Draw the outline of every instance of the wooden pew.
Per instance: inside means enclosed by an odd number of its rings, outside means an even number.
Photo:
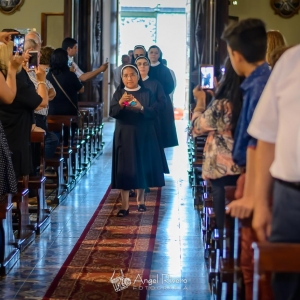
[[[271,273],[275,272],[286,273],[300,273],[300,244],[290,243],[278,243],[263,242],[259,243],[253,243],[254,255],[254,265],[253,300],[259,300],[259,286],[262,280],[263,280],[261,275],[265,273]]]
[[[63,134],[64,136],[63,124],[57,124],[54,122],[48,121],[48,127],[49,131],[60,132],[60,136],[61,136],[59,144],[60,146],[60,150],[58,154],[56,153],[54,157],[50,159],[45,160],[47,167],[52,167],[56,173],[50,176],[47,173],[46,178],[47,178],[45,186],[46,190],[54,190],[55,195],[53,200],[51,200],[53,204],[58,204],[62,202],[67,196],[67,190],[64,179],[63,172],[63,160],[64,162],[63,153]]]
[[[10,270],[19,259],[20,257],[20,250],[15,246],[16,244],[15,237],[13,232],[12,219],[12,210],[13,206],[12,201],[12,194],[7,195],[2,197],[0,204],[0,233],[1,231],[0,238],[0,276],[6,276]]]
[[[103,139],[103,128],[104,124],[102,123],[103,115],[103,103],[95,102],[78,102],[79,109],[83,109],[87,107],[90,108],[90,107],[94,108],[94,114],[95,118],[94,119],[95,123],[96,143],[96,147],[97,155],[102,154],[103,146],[104,146]]]
[[[87,130],[87,134],[90,135],[90,142],[89,146],[90,148],[90,152],[93,158],[99,155],[101,153],[97,151],[97,145],[99,142],[99,134],[100,130],[98,126],[96,124],[96,109],[93,107],[80,106],[80,110],[88,112],[89,113],[84,114],[84,119],[83,117],[84,123],[84,128]]]
[[[31,132],[31,143],[38,143],[40,152],[35,154],[40,158],[39,172],[38,176],[29,176],[29,180],[28,185],[29,189],[35,190],[37,195],[37,207],[29,206],[29,213],[37,213],[37,220],[36,233],[39,234],[50,224],[50,212],[47,205],[45,195],[45,184],[46,178],[44,173],[45,167],[45,150],[44,148],[45,132]]]
[[[18,217],[18,223],[14,226],[17,230],[16,246],[22,251],[33,241],[35,237],[35,233],[36,225],[31,223],[30,220],[29,210],[28,203],[28,196],[29,192],[28,187],[28,180],[29,176],[24,176],[18,180],[18,192],[13,197],[13,202],[16,202],[17,206],[13,211]]]
[[[83,173],[85,174],[88,169],[90,168],[91,164],[92,157],[91,148],[91,137],[89,133],[89,130],[85,127],[84,120],[88,117],[89,113],[87,110],[81,110],[80,108],[81,118],[81,127],[79,126],[77,133],[75,137],[75,143],[81,146],[83,150],[83,154],[81,158],[81,162],[80,162]]]
[[[66,134],[66,130],[68,127],[68,140],[66,144],[65,143],[64,138],[63,140],[63,144],[62,150],[60,144],[57,149],[57,154],[60,155],[61,151],[64,159],[66,170],[66,172],[64,172],[65,182],[65,187],[68,191],[68,192],[72,190],[75,186],[76,182],[75,178],[76,176],[73,172],[72,153],[73,154],[71,139],[72,141],[72,120],[75,119],[77,120],[77,116],[61,115],[48,115],[47,120],[49,125],[50,124],[54,124],[62,126],[64,126],[64,134]]]

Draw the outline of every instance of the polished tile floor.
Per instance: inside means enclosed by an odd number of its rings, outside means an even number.
[[[207,280],[207,273],[204,260],[198,213],[193,209],[193,201],[187,177],[187,159],[185,121],[176,121],[180,147],[165,150],[171,174],[166,176],[166,186],[162,190],[161,204],[156,239],[155,250],[153,257],[150,278],[158,278],[158,283],[149,286],[147,300],[175,300],[179,299],[194,300],[209,300],[209,290]],[[72,249],[105,193],[110,183],[111,157],[112,140],[114,123],[108,121],[105,125],[104,135],[105,147],[104,154],[97,160],[64,202],[57,207],[51,214],[51,223],[41,235],[21,254],[21,258],[7,276],[0,279],[0,299],[41,299],[63,263]]]

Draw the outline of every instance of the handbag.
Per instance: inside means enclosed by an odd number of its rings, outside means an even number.
[[[77,123],[79,128],[81,129],[83,124],[82,119],[82,115],[76,106],[72,101],[68,95],[59,83],[53,73],[51,73],[51,74],[53,78],[57,84],[58,86],[70,102],[75,108],[77,111],[78,121]]]

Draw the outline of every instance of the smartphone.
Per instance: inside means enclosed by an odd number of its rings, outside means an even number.
[[[108,58],[106,58],[106,63],[108,63]]]
[[[201,65],[200,68],[200,85],[202,89],[213,89],[214,87],[214,66],[212,65]]]
[[[68,66],[71,67],[73,63],[74,58],[73,57],[69,57],[68,62]]]
[[[13,48],[13,54],[17,54],[15,53],[18,52],[20,56],[21,55],[23,54],[24,50],[25,35],[23,34],[17,34],[12,36],[14,45]]]
[[[38,67],[38,51],[29,51],[30,57],[28,61],[28,69],[31,70],[36,70],[34,69]]]

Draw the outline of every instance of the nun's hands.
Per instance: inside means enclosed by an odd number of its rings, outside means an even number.
[[[142,108],[142,106],[140,102],[135,98],[133,98],[133,101],[137,102],[136,103],[136,105],[130,107],[137,110],[141,110]]]
[[[122,107],[128,106],[129,102],[131,102],[133,99],[134,98],[133,95],[127,94],[126,90],[125,92],[122,96],[122,97],[119,101],[119,105]]]

